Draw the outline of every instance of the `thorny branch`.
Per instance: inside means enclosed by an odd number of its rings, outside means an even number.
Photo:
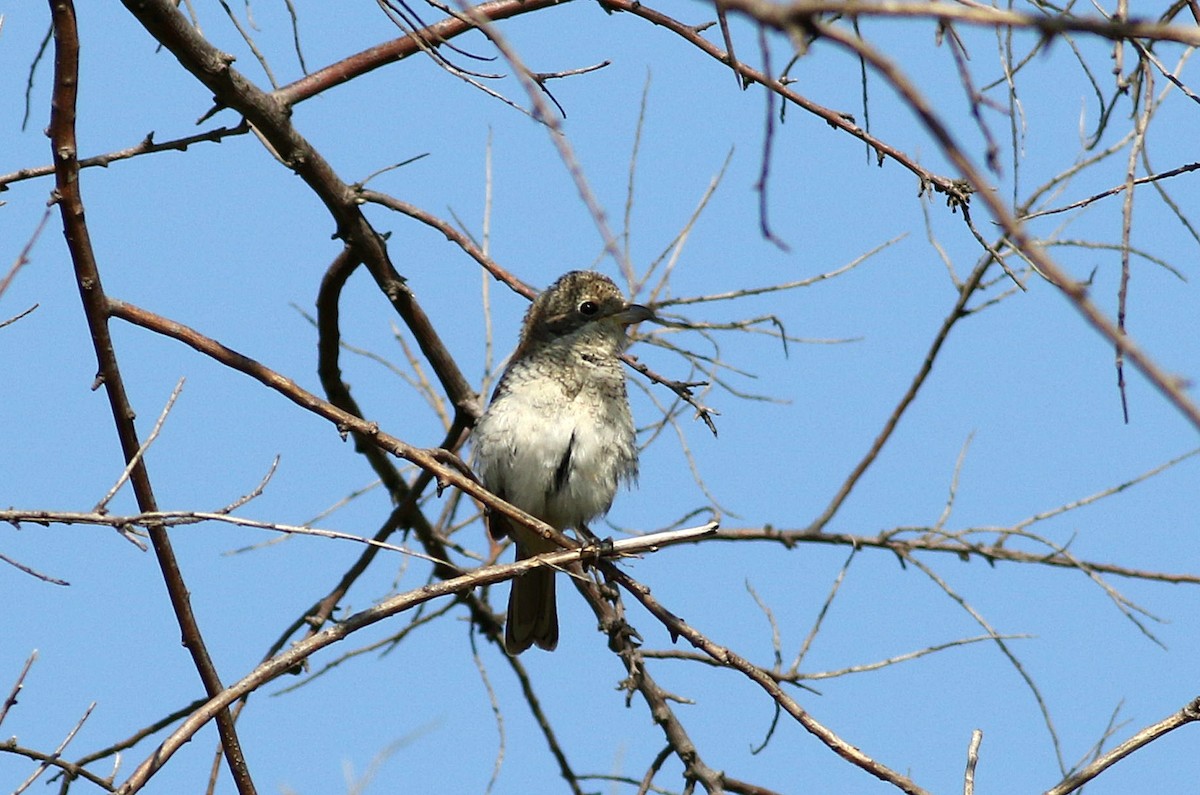
[[[687,530],[662,533],[614,542],[610,547],[583,547],[540,555],[513,563],[493,565],[392,597],[349,617],[295,644],[261,664],[240,680],[212,697],[179,725],[116,791],[121,795],[129,795],[140,790],[153,775],[206,723],[239,699],[290,670],[319,650],[338,642],[360,629],[439,597],[461,593],[509,579],[537,566],[563,567],[574,562],[612,555],[636,554],[661,548],[670,544],[691,541],[712,531],[712,525]]]
[[[903,97],[906,103],[917,115],[943,153],[955,166],[1003,230],[1010,245],[1043,276],[1062,291],[1088,323],[1132,363],[1189,421],[1196,429],[1200,430],[1200,408],[1188,394],[1183,380],[1169,373],[1103,312],[1090,297],[1088,283],[1073,278],[1056,262],[1050,258],[1012,211],[1001,202],[999,194],[969,158],[940,115],[898,66],[866,41],[847,33],[838,26],[816,21],[802,12],[801,17],[823,37],[860,56]],[[1162,31],[1164,26],[1114,22],[1101,25],[1065,26],[1064,30],[1109,31],[1114,37],[1159,35],[1164,39],[1200,43],[1200,34],[1187,35],[1176,30]],[[751,0],[733,0],[728,7],[744,10],[763,24],[770,24],[785,32],[791,30],[795,21],[790,13],[777,14],[775,6]]]
[[[419,51],[431,56],[459,34],[482,28],[525,83],[537,115],[551,124],[566,168],[580,180],[582,173],[539,93],[550,75],[530,72],[492,22],[554,6],[554,0],[498,0],[458,11],[431,25],[418,21],[406,35],[338,62],[269,93],[247,81],[173,6],[162,0],[126,0],[126,7],[216,96],[217,106],[233,108],[244,117],[237,125],[157,144],[150,136],[134,147],[91,158],[77,159],[74,146],[74,48],[78,43],[70,2],[51,0],[58,46],[51,132],[55,165],[24,169],[0,177],[0,186],[53,173],[59,186],[57,197],[100,365],[97,383],[106,387],[141,513],[125,516],[92,513],[0,510],[0,521],[147,528],[186,638],[209,696],[86,761],[109,755],[185,718],[119,791],[134,792],[203,724],[215,717],[238,789],[253,792],[227,708],[272,678],[356,630],[438,596],[453,594],[469,608],[472,622],[494,641],[498,625],[485,599],[473,590],[541,564],[570,568],[626,670],[625,690],[639,693],[668,741],[645,775],[644,791],[668,757],[679,758],[690,790],[766,792],[714,769],[693,742],[665,691],[646,671],[647,660],[660,655],[641,651],[614,586],[625,588],[667,628],[700,651],[674,656],[736,670],[762,688],[774,703],[841,757],[906,792],[924,792],[916,783],[868,756],[820,723],[778,686],[789,678],[750,662],[682,621],[601,552],[570,550],[515,564],[466,571],[456,561],[451,510],[437,521],[423,515],[420,499],[434,480],[439,490],[448,485],[568,546],[573,542],[480,489],[455,455],[478,411],[478,399],[392,263],[382,239],[358,210],[364,200],[379,203],[441,231],[480,266],[524,296],[534,292],[459,230],[414,205],[344,182],[292,124],[288,111],[294,104]],[[913,380],[870,448],[814,522],[798,531],[753,527],[720,531],[714,538],[730,541],[769,540],[786,546],[813,543],[888,550],[903,560],[928,553],[1080,570],[1099,583],[1101,575],[1200,585],[1200,576],[1082,560],[1026,530],[1040,515],[1017,525],[946,531],[943,519],[929,528],[898,528],[873,535],[829,532],[826,528],[884,447],[923,385],[952,328],[996,299],[970,307],[993,263],[1017,280],[1006,259],[1021,258],[1052,283],[1199,428],[1200,416],[1181,382],[1166,373],[1097,309],[1084,282],[1074,281],[1044,253],[1046,242],[1034,239],[1024,223],[1041,215],[1081,208],[1121,191],[1130,202],[1134,187],[1193,172],[1195,164],[1136,178],[1132,154],[1124,184],[1052,211],[1008,210],[933,109],[898,67],[857,34],[851,36],[828,16],[930,19],[953,35],[956,25],[1032,31],[1045,38],[1079,34],[1112,38],[1121,70],[1121,41],[1200,43],[1194,27],[1132,19],[1122,12],[1110,18],[1008,11],[978,4],[721,0],[717,9],[725,52],[701,35],[707,26],[687,25],[639,2],[603,0],[605,10],[629,13],[664,29],[734,71],[744,87],[755,84],[868,144],[880,160],[891,159],[917,176],[922,187],[944,193],[970,226],[968,203],[976,193],[1003,231],[993,244],[971,227],[985,253],[959,291]],[[325,400],[303,390],[291,379],[187,327],[105,295],[86,235],[78,186],[79,169],[243,134],[252,128],[327,206],[346,249],[327,273],[318,302],[319,366]],[[107,326],[113,316],[177,340],[249,376],[348,433],[388,490],[395,506],[373,538],[235,517],[228,512],[158,511],[141,455],[148,443],[136,435]],[[164,529],[200,521],[217,521],[282,532],[300,532],[368,545],[360,559],[331,590],[281,636],[256,670],[230,688],[222,688],[205,654]],[[340,290],[347,277],[363,264],[412,334],[456,412],[440,448],[420,449],[380,431],[351,397],[338,368]],[[859,127],[849,115],[820,106],[794,90],[768,66],[757,72],[734,57],[729,11],[751,17],[760,30],[778,29],[806,48],[823,39],[851,52],[886,80],[918,115],[962,179],[934,174],[908,154]],[[380,552],[398,552],[428,560],[440,580],[331,625],[337,602]],[[1149,727],[1048,791],[1057,795],[1075,790],[1128,754],[1200,716],[1196,701]],[[691,392],[700,382],[673,381],[630,359],[633,366],[689,403],[715,434],[711,413]],[[0,749],[53,765],[111,791],[113,780],[9,741]],[[989,166],[996,155],[986,126],[978,115],[984,96],[971,84],[964,53],[953,49],[961,79],[989,144]],[[587,201],[611,254],[622,261],[598,201]],[[399,529],[414,529],[424,552],[385,540]],[[966,786],[970,790],[979,749],[978,732],[969,747]],[[1011,536],[1045,544],[1050,551],[1030,551],[1005,544]],[[392,464],[389,452],[418,465],[418,474],[409,478]],[[605,583],[585,578],[579,560],[601,569]],[[579,792],[578,779],[560,752],[559,763],[571,787]],[[266,60],[237,19],[233,20],[269,75]],[[1123,612],[1133,604],[1102,583]],[[721,295],[665,301],[676,304],[720,299]],[[307,636],[282,653],[292,636],[307,626]],[[548,719],[542,716],[549,745],[557,747]],[[1145,120],[1149,120],[1150,84],[1146,77]],[[527,686],[525,696],[536,713],[536,698]],[[1134,252],[1126,234],[1120,250]],[[1200,8],[1187,5],[1200,23]]]
[[[75,113],[79,87],[79,35],[73,3],[68,0],[50,0],[55,42],[55,79],[49,130],[55,166],[57,200],[81,298],[98,362],[97,385],[104,385],[126,463],[131,464],[130,479],[139,507],[144,511],[157,511],[157,504],[145,462],[137,459],[141,445],[133,420],[134,415],[120,371],[108,324],[109,308],[84,216],[77,155]],[[165,528],[158,525],[149,527],[149,534],[181,632],[207,693],[212,697],[224,689],[209,655],[191,606],[186,584]],[[241,795],[252,795],[255,791],[231,716],[223,709],[216,716],[223,749],[232,776]]]

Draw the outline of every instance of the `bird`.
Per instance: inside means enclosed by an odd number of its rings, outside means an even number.
[[[620,484],[635,485],[638,472],[638,449],[620,353],[628,346],[627,327],[655,317],[646,306],[629,302],[610,278],[593,270],[569,271],[535,298],[524,317],[518,342],[486,408],[472,431],[474,466],[482,485],[495,495],[561,531],[572,528],[582,537],[592,538],[586,524],[608,512]],[[549,652],[556,648],[559,635],[554,571],[549,566],[530,569],[512,581],[505,627],[505,650],[514,657],[534,645]],[[486,511],[485,522],[492,539],[513,538],[517,561],[560,548],[555,544],[497,511]]]

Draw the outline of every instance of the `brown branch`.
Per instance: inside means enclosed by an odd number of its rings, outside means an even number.
[[[93,508],[93,513],[102,514],[107,513],[107,506],[128,480],[133,469],[139,465],[148,449],[156,441],[171,410],[182,391],[184,379],[180,378],[151,430],[114,484]]]
[[[1106,563],[1082,560],[1060,553],[1039,553],[1011,549],[1000,544],[973,544],[963,539],[961,532],[952,539],[927,534],[920,528],[911,528],[912,532],[923,533],[918,537],[910,539],[897,538],[894,531],[871,535],[821,532],[810,528],[795,530],[782,530],[769,526],[758,528],[728,528],[718,531],[713,538],[726,541],[768,541],[778,543],[790,549],[799,544],[815,543],[856,548],[874,548],[887,550],[897,554],[913,552],[931,552],[951,554],[962,559],[977,557],[989,563],[1000,561],[1043,565],[1060,568],[1068,568],[1154,582],[1200,585],[1200,574],[1159,572]]]
[[[270,681],[290,671],[315,653],[366,627],[437,598],[458,594],[513,578],[534,568],[544,566],[559,569],[582,560],[593,560],[609,555],[618,556],[647,553],[674,543],[685,543],[711,531],[709,526],[682,532],[655,534],[615,542],[610,549],[599,545],[545,554],[508,564],[488,566],[450,579],[434,583],[394,596],[351,616],[297,643],[261,664],[240,680],[209,699],[186,719],[149,755],[117,790],[120,795],[129,795],[140,790],[198,730],[236,701]]]
[[[448,550],[418,506],[418,501],[432,479],[430,471],[425,469],[411,485],[405,482],[379,445],[373,444],[369,436],[353,428],[347,428],[354,436],[357,451],[363,455],[389,491],[396,509],[374,538],[381,543],[398,528],[414,528],[427,552],[442,563],[435,566],[434,574],[442,579],[457,576],[462,572],[448,563]],[[318,372],[322,385],[331,404],[361,420],[364,415],[341,377],[339,358],[340,352],[339,303],[341,292],[348,278],[358,263],[347,248],[327,270],[318,294]],[[305,619],[313,632],[323,625],[350,587],[372,562],[378,549],[373,547],[366,550],[343,576],[337,586],[318,602]],[[466,426],[458,413],[443,443],[443,448],[452,451],[457,450],[465,438]],[[476,415],[472,414],[469,419],[472,425]],[[276,646],[268,654],[278,651]]]
[[[521,689],[522,695],[531,712],[538,727],[546,741],[547,747],[559,768],[560,773],[573,795],[584,795],[577,775],[567,759],[566,754],[553,728],[549,717],[542,708],[540,700],[534,690],[532,680],[527,669],[518,657],[506,653],[502,655],[512,669]]]
[[[1088,283],[1074,279],[1037,244],[991,186],[965,154],[927,100],[919,93],[893,63],[864,42],[845,34],[831,26],[818,25],[822,35],[863,56],[902,96],[936,140],[944,155],[951,161],[977,193],[1007,237],[1012,247],[1026,257],[1041,274],[1061,290],[1089,324],[1137,368],[1196,428],[1200,431],[1200,407],[1186,394],[1184,380],[1166,372],[1090,300]]]
[[[341,376],[340,361],[341,338],[340,329],[340,298],[346,282],[360,263],[349,248],[345,248],[330,265],[322,279],[316,300],[318,341],[317,346],[318,357],[317,372],[327,399],[333,404],[355,416],[362,417],[362,412]],[[385,453],[361,434],[352,433],[356,451],[364,456],[391,496],[394,505],[402,502],[408,497],[409,487]]]
[[[611,567],[602,564],[601,568],[610,582],[603,587],[575,571],[572,580],[595,614],[601,631],[608,635],[610,648],[625,667],[627,677],[620,685],[631,697],[635,690],[645,702],[652,718],[662,731],[669,747],[684,767],[684,775],[688,782],[687,791],[692,791],[694,782],[698,782],[709,794],[723,792],[724,775],[705,762],[682,722],[669,703],[678,699],[661,687],[648,671],[637,638],[636,630],[624,620],[624,607],[612,582]]]
[[[0,706],[0,724],[2,724],[10,709],[17,704],[19,695],[24,686],[24,681],[37,657],[38,653],[36,649],[30,653],[11,690],[9,695]]]
[[[726,792],[733,793],[737,795],[781,795],[778,791],[769,788],[732,778],[724,775],[723,780],[724,787]]]
[[[515,292],[529,299],[535,298],[538,291],[498,264],[465,234],[446,221],[421,208],[384,193],[359,187],[358,193],[363,202],[370,202],[410,217],[442,233],[449,241],[454,243],[498,281],[506,285]]]
[[[968,747],[967,760],[964,776],[964,786],[963,791],[964,795],[974,795],[975,775],[978,759],[979,748],[981,744],[983,735],[981,730],[975,729],[972,733],[971,739]]]
[[[759,175],[753,187],[758,196],[758,209],[760,232],[764,239],[773,244],[783,252],[791,252],[790,246],[773,232],[768,219],[769,202],[768,197],[769,180],[775,130],[774,92],[764,92],[765,119]],[[772,73],[768,34],[765,26],[758,26],[758,40],[763,60],[763,74],[770,77]],[[732,65],[737,63],[730,48],[729,59]]]
[[[13,316],[6,319],[0,322],[0,329],[17,322],[38,309],[40,305],[36,303],[26,309]]]
[[[1146,131],[1155,108],[1153,100],[1153,77],[1146,59],[1139,59],[1137,70],[1144,88],[1141,110],[1133,115],[1133,137],[1129,151],[1126,168],[1125,188],[1122,205],[1121,243],[1120,258],[1121,265],[1119,285],[1117,293],[1116,327],[1119,334],[1126,335],[1126,319],[1130,278],[1131,240],[1135,191],[1134,184],[1139,154],[1144,150]],[[1129,425],[1129,411],[1124,368],[1124,352],[1118,345],[1115,352],[1115,366],[1117,378],[1117,386],[1125,424]]]
[[[196,134],[158,143],[154,142],[154,132],[149,133],[140,143],[128,148],[86,158],[82,158],[78,161],[80,168],[99,167],[106,167],[114,162],[144,155],[167,151],[187,151],[192,144],[203,142],[220,142],[227,137],[246,134],[251,129],[244,119],[236,125],[229,127],[222,127]],[[54,165],[21,169],[0,176],[0,191],[5,190],[9,184],[39,177],[52,175],[56,169]]]
[[[869,757],[856,747],[847,742],[814,718],[782,689],[780,685],[770,674],[729,649],[717,644],[665,608],[651,596],[649,588],[636,581],[618,568],[606,562],[601,562],[601,567],[607,576],[630,593],[670,631],[673,637],[682,637],[722,666],[738,671],[760,686],[774,702],[836,754],[857,767],[911,795],[926,795],[926,791],[904,775]]]
[[[363,201],[374,203],[408,216],[437,230],[458,246],[498,281],[502,282],[515,292],[530,299],[537,295],[536,291],[493,260],[469,238],[446,221],[416,206],[386,194],[360,188],[359,193]],[[628,353],[621,357],[631,367],[652,381],[666,387],[695,409],[697,418],[702,419],[713,434],[717,433],[713,416],[720,413],[698,402],[691,389],[704,384],[683,382],[670,379],[652,370]]]
[[[1035,680],[1007,642],[1006,636],[998,632],[990,623],[969,601],[965,596],[957,591],[941,576],[921,560],[907,553],[900,553],[900,559],[903,565],[912,566],[922,573],[987,633],[990,639],[1024,682],[1034,699],[1043,719],[1043,723],[1047,729],[1060,771],[1067,772],[1063,758],[1061,742],[1047,702]]]
[[[1130,183],[1126,181],[1121,184],[1061,207],[1033,212],[1021,216],[1019,220],[1026,221],[1036,218],[1081,208],[1100,200],[1127,190]],[[1166,171],[1134,179],[1131,184],[1135,186],[1154,183],[1158,181],[1194,171],[1200,170],[1200,162],[1194,162]]]
[[[948,159],[987,208],[1014,250],[1020,252],[1048,281],[1057,286],[1090,325],[1142,373],[1144,377],[1196,427],[1200,430],[1200,407],[1188,396],[1184,379],[1168,373],[1096,306],[1089,296],[1089,284],[1075,279],[1046,254],[967,156],[929,101],[916,88],[896,64],[866,42],[836,26],[818,21],[810,15],[830,4],[798,2],[789,7],[751,0],[731,0],[726,6],[743,11],[754,19],[791,33],[801,21],[826,39],[862,58],[886,80],[915,114]],[[1169,40],[1200,43],[1200,33],[1150,23],[1120,22],[1063,27],[1060,19],[1061,29],[1131,36],[1156,36]],[[930,16],[934,10],[960,11],[967,14],[975,14],[978,7],[947,6],[937,2],[909,6],[916,16]],[[855,11],[869,12],[904,5],[883,2],[866,5],[851,3]],[[839,12],[850,13],[843,2],[835,5]],[[800,15],[793,12],[800,7],[813,10]],[[1008,12],[996,11],[1004,17],[1022,17]],[[972,21],[956,14],[946,18]],[[1036,17],[1035,20],[1055,20],[1050,17]],[[978,13],[991,14],[980,7]],[[999,20],[989,17],[995,25]]]
[[[666,745],[659,752],[652,761],[642,779],[639,785],[636,795],[645,795],[649,790],[655,777],[665,762],[670,756],[673,750],[670,745]]]
[[[109,311],[114,316],[182,342],[228,367],[251,377],[304,409],[328,420],[340,429],[359,433],[392,454],[405,459],[427,471],[438,480],[439,486],[454,486],[493,510],[498,511],[563,546],[570,547],[575,545],[553,528],[488,492],[460,467],[449,463],[445,450],[417,448],[381,431],[377,424],[356,416],[305,390],[293,381],[258,362],[188,327],[127,303],[108,298]]]
[[[732,60],[729,55],[700,35],[696,28],[685,24],[637,0],[602,0],[603,6],[608,9],[630,13],[674,33],[701,51],[737,72],[744,81],[758,83],[779,95],[789,102],[821,119],[831,126],[855,137],[867,144],[881,157],[889,158],[916,175],[922,184],[948,196],[956,204],[965,202],[970,194],[958,181],[931,172],[905,153],[869,133],[857,125],[849,115],[820,105],[795,92],[782,82],[739,61]]]
[[[70,583],[62,579],[56,578],[34,569],[1,553],[0,554],[0,561],[14,567],[23,572],[47,583],[64,586],[68,586]]]
[[[81,717],[51,754],[42,756],[41,763],[23,782],[12,791],[12,795],[22,795],[47,769],[58,764],[63,752],[78,733],[90,716],[96,705],[94,700],[86,709]]]
[[[885,422],[884,426],[864,456],[851,472],[825,509],[809,526],[809,530],[818,534],[831,521],[858,482],[875,460],[899,423],[901,418],[912,403],[932,371],[933,365],[952,329],[959,320],[967,316],[966,307],[969,300],[978,288],[994,257],[987,255],[981,259],[967,279],[959,288],[955,303],[940,327],[909,387]]]
[[[210,44],[170,0],[122,0],[126,7],[150,33],[179,60],[180,64],[213,93],[218,103],[242,114],[285,165],[302,178],[324,204],[336,223],[336,236],[344,240],[371,273],[377,285],[409,328],[459,414],[468,416],[477,411],[476,396],[401,276],[392,265],[383,238],[362,215],[354,189],[339,178],[329,163],[292,125],[288,106],[271,94],[263,91],[230,65],[233,59]]]
[[[0,281],[0,297],[4,294],[18,273],[29,261],[31,252],[34,245],[39,238],[49,219],[52,211],[48,206],[34,231],[21,250],[8,271]],[[5,325],[13,321],[5,321]]]
[[[1078,789],[1127,756],[1174,730],[1190,723],[1200,720],[1200,698],[1196,698],[1172,715],[1142,730],[1077,772],[1046,791],[1045,795],[1065,795]]]
[[[424,627],[443,618],[456,607],[456,603],[448,600],[444,605],[428,611],[414,610],[411,619],[398,630],[389,635],[346,652],[324,663],[320,668],[304,672],[303,678],[293,684],[281,686],[271,693],[271,698],[300,690],[352,660],[358,657],[383,650],[380,656],[385,655],[409,636]],[[273,653],[262,660],[270,659]]]
[[[760,672],[777,682],[792,684],[814,693],[820,692],[805,682],[840,678],[855,674],[873,672],[966,645],[1003,640],[1032,638],[1027,634],[1007,634],[1001,635],[985,634],[934,644],[923,648],[867,663],[858,664],[836,669],[806,673],[799,671],[795,663],[786,671],[781,669],[780,662],[776,660],[773,667],[757,666]],[[645,650],[642,655],[648,659],[681,660],[698,663],[713,668],[726,667],[724,663],[703,653],[674,649]]]
[[[694,388],[708,385],[706,381],[687,382],[670,379],[656,372],[643,363],[635,356],[625,353],[621,358],[633,369],[649,379],[666,387],[675,393],[677,397],[695,409],[695,418],[702,420],[715,438],[718,433],[714,418],[720,412],[700,402],[693,392]]]
[[[403,59],[475,29],[476,25],[463,16],[450,16],[445,19],[404,36],[368,49],[316,71],[297,81],[276,90],[273,95],[277,100],[287,106],[306,100],[328,89],[348,82],[365,73]],[[536,11],[561,4],[564,0],[495,0],[477,5],[472,13],[487,20],[502,20],[517,15]]]
[[[1192,46],[1200,46],[1200,31],[1195,27],[1125,19],[1075,16],[1070,14],[1020,13],[977,3],[965,4],[946,2],[903,2],[896,0],[790,0],[784,3],[777,3],[766,0],[721,0],[726,9],[742,12],[772,27],[782,30],[816,23],[819,16],[836,14],[846,18],[866,17],[926,19],[942,23],[953,22],[995,29],[1026,29],[1050,36],[1068,33],[1087,33],[1117,41],[1135,38],[1176,42]]]
[[[141,446],[133,420],[134,415],[117,362],[117,358],[108,327],[108,306],[84,217],[77,152],[75,112],[79,86],[79,35],[72,0],[49,0],[55,39],[55,69],[49,132],[55,169],[57,200],[83,306],[98,361],[97,385],[104,385],[126,463],[134,462]],[[168,536],[163,526],[152,526],[148,532],[183,638],[208,695],[213,696],[223,689],[190,606],[190,597]],[[241,795],[253,795],[255,790],[231,717],[225,709],[216,716],[222,747],[232,776]],[[158,510],[145,462],[138,459],[129,474],[140,510]]]
[[[0,743],[0,752],[10,753],[40,762],[44,765],[58,768],[66,775],[68,781],[81,778],[108,792],[114,791],[112,778],[103,778],[88,770],[79,763],[74,763],[61,759],[58,753],[48,753],[24,747],[17,744],[15,736]]]
[[[456,575],[462,573],[447,562],[418,551],[379,540],[341,531],[251,519],[231,515],[227,512],[187,511],[164,511],[127,515],[113,515],[106,512],[81,512],[7,509],[0,511],[0,521],[17,525],[21,523],[105,526],[124,531],[134,527],[151,527],[157,525],[166,527],[192,525],[205,522],[213,522],[292,535],[304,535],[363,544],[375,549],[396,552],[421,559],[452,571]]]
[[[83,766],[133,747],[148,737],[175,723],[190,714],[206,702],[208,698],[199,698],[135,732],[135,733],[105,748],[95,751],[77,759],[75,764]],[[111,785],[112,776],[108,780]]]
[[[543,123],[550,133],[550,139],[588,212],[602,241],[604,250],[623,271],[630,268],[608,223],[607,216],[585,175],[568,136],[564,132],[560,119],[551,113],[532,71],[524,64],[517,51],[500,32],[497,26],[484,15],[476,13],[476,8],[468,4],[466,0],[456,0],[462,12],[495,47],[512,68],[518,81],[526,91],[535,119]]]

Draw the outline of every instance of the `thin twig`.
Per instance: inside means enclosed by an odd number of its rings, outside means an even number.
[[[128,148],[86,158],[81,158],[78,162],[80,168],[105,167],[114,162],[144,155],[167,151],[187,151],[192,144],[203,142],[211,142],[220,143],[224,138],[246,134],[250,129],[248,123],[244,120],[231,127],[223,127],[196,134],[158,143],[154,142],[154,134],[150,133],[138,144]],[[54,174],[55,166],[51,164],[45,166],[26,168],[0,176],[0,188],[16,182]]]
[[[56,194],[76,280],[98,364],[97,386],[104,386],[125,462],[133,461],[141,445],[134,422],[135,416],[118,363],[109,324],[111,306],[103,288],[99,269],[86,221],[79,176],[78,148],[76,134],[76,108],[79,91],[79,36],[74,6],[71,0],[49,0],[55,35],[55,72],[49,131],[55,165]],[[149,527],[150,539],[183,640],[208,695],[220,693],[222,685],[191,606],[188,590],[168,535],[162,526]],[[216,716],[219,734],[229,770],[240,795],[255,795],[256,791],[232,719],[224,709]],[[129,475],[140,510],[156,511],[158,507],[144,459],[136,461]],[[161,10],[178,22],[183,22],[174,6],[163,0]]]
[[[20,270],[29,262],[32,249],[45,227],[50,217],[52,211],[52,207],[47,207],[30,237],[26,242],[8,271],[0,281],[0,296],[1,298]],[[6,321],[4,326],[13,321],[33,310],[28,310],[12,320]]]
[[[151,777],[214,716],[226,710],[231,704],[270,681],[284,674],[321,649],[340,641],[365,627],[434,599],[460,593],[507,580],[540,566],[558,568],[583,560],[649,553],[671,544],[694,542],[698,538],[712,534],[714,526],[710,524],[695,528],[617,540],[611,546],[599,545],[544,554],[512,563],[488,566],[460,576],[434,583],[397,595],[344,619],[301,641],[262,663],[240,680],[212,697],[188,717],[149,755],[117,790],[120,795],[129,795],[142,789]]]
[[[823,15],[837,14],[846,17],[881,17],[893,19],[927,19],[941,23],[954,22],[993,29],[1002,28],[1024,29],[1050,36],[1066,33],[1087,33],[1117,41],[1136,39],[1170,41],[1200,47],[1200,31],[1193,26],[1173,25],[1137,19],[1099,18],[1062,13],[1022,13],[980,3],[957,3],[934,0],[886,0],[789,0],[783,4],[769,0],[721,0],[725,8],[741,12],[772,27],[787,30],[806,23],[825,28],[817,19]]]
[[[60,758],[67,745],[71,742],[87,720],[95,707],[97,702],[92,702],[86,709],[81,717],[56,748],[22,783],[13,790],[12,795],[20,795],[24,792],[51,766]]]
[[[963,791],[964,795],[974,795],[975,775],[976,767],[978,763],[978,754],[983,735],[981,730],[975,728],[972,732],[971,740],[968,747],[966,767],[964,775],[964,784]]]
[[[870,757],[857,747],[847,742],[818,721],[782,690],[779,683],[769,674],[731,650],[715,643],[668,610],[652,597],[648,589],[614,566],[600,563],[606,575],[617,582],[669,629],[673,635],[685,638],[692,645],[725,666],[742,673],[768,693],[772,700],[781,707],[806,730],[815,736],[832,751],[852,764],[910,795],[925,795],[926,791],[907,777]]]
[[[1063,780],[1046,791],[1045,795],[1065,795],[1078,789],[1119,761],[1168,733],[1189,723],[1200,720],[1200,697],[1186,704],[1183,708],[1164,719],[1138,732],[1128,739],[1081,770]]]
[[[914,566],[923,573],[987,632],[997,647],[1025,683],[1032,695],[1042,715],[1044,724],[1047,728],[1060,770],[1066,771],[1062,753],[1062,746],[1046,701],[1039,687],[1024,665],[1012,650],[1002,634],[997,632],[982,614],[945,580],[930,567],[914,556],[901,554],[902,558],[906,564]]]
[[[538,83],[533,79],[533,74],[524,64],[516,51],[487,16],[479,13],[464,0],[457,0],[461,10],[496,47],[511,66],[529,97],[535,118],[545,124],[550,131],[551,140],[589,213],[602,240],[604,251],[613,257],[619,267],[624,267],[623,254],[609,226],[605,212],[590,186],[572,146],[564,133],[559,119],[550,113],[542,98]]]
[[[24,686],[24,681],[38,656],[36,649],[31,652],[23,666],[8,696],[0,706],[0,724],[2,724],[11,707],[17,705],[18,697]]]
[[[181,377],[169,396],[152,429],[135,453],[127,463],[123,471],[114,484],[97,504],[92,508],[93,513],[102,515],[107,513],[107,505],[116,495],[128,480],[134,468],[139,465],[145,453],[157,438],[175,402],[181,393],[185,380]]]
[[[1060,207],[1033,212],[1020,216],[1020,221],[1026,221],[1036,218],[1083,208],[1102,199],[1127,191],[1130,185],[1136,186],[1140,185],[1151,184],[1200,169],[1200,162],[1193,162],[1170,170],[1133,179],[1131,183],[1127,181],[1121,184]]]

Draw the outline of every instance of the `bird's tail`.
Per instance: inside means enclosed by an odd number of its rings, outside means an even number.
[[[554,569],[544,567],[531,570],[513,580],[510,593],[505,632],[505,648],[510,655],[517,655],[534,645],[548,651],[555,650],[558,640],[558,623],[556,605],[556,593]],[[529,553],[518,543],[517,560],[529,557]]]

